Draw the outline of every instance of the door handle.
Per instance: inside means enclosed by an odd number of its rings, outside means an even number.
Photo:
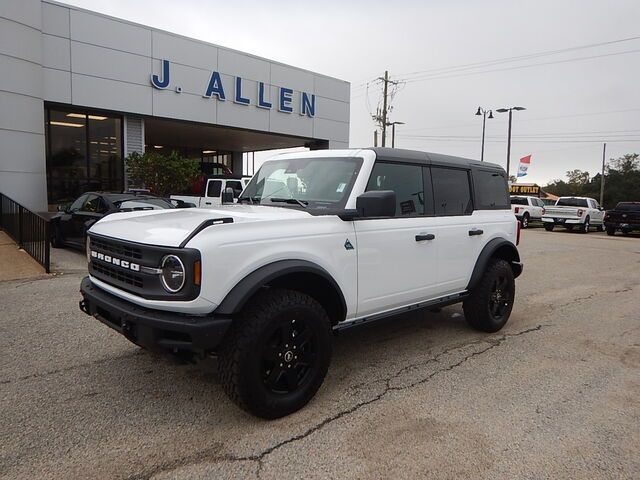
[[[427,240],[428,241],[436,239],[434,234],[419,234],[415,236],[415,241],[420,242],[418,241],[423,241]]]
[[[211,205],[211,202],[205,202],[206,205]]]
[[[476,236],[481,235],[484,233],[483,230],[479,229],[472,229],[474,230],[469,230],[468,234],[470,235],[468,236]]]

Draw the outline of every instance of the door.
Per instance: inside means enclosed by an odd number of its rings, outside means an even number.
[[[204,206],[220,205],[221,201],[222,181],[220,180],[209,180],[207,184],[206,194],[204,199],[202,199],[199,206],[203,206],[202,202],[204,202]]]
[[[474,211],[471,192],[469,170],[463,169],[433,166],[431,170],[433,188],[435,215],[434,221],[436,225],[438,238],[438,290],[440,295],[459,292],[465,289],[470,275],[480,251],[486,242],[484,216]]]
[[[433,203],[428,169],[418,165],[376,162],[367,186],[367,190],[393,190],[396,194],[396,214],[391,218],[358,219],[354,223],[357,241],[358,263],[358,308],[357,315],[361,317],[413,304],[433,298],[436,281],[436,246],[440,239],[432,233]],[[425,181],[429,188],[425,190]]]
[[[78,245],[84,245],[86,232],[94,223],[104,216],[106,210],[106,206],[101,197],[95,194],[89,194],[83,204],[79,209],[72,213],[73,235],[69,240]]]
[[[542,217],[543,202],[540,199],[531,197],[530,200],[532,205],[531,216],[532,221],[533,219],[540,220]]]
[[[84,204],[88,197],[88,194],[83,194],[74,201],[61,217],[59,224],[60,232],[64,240],[64,241],[75,242],[77,238],[77,235],[75,231],[74,214],[75,212],[79,211]]]
[[[598,224],[603,224],[604,211],[597,201],[593,199],[588,200],[590,208],[594,209],[591,215],[591,223]]]

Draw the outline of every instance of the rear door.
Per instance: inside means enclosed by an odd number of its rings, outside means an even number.
[[[222,180],[216,179],[209,179],[207,185],[204,198],[200,199],[200,206],[205,206],[220,205],[221,203]]]
[[[604,210],[600,206],[598,202],[594,199],[588,199],[589,205],[592,210],[591,217],[591,223],[598,224],[602,224],[604,216]]]
[[[367,186],[367,190],[393,190],[396,194],[396,212],[394,217],[357,219],[354,223],[357,239],[358,265],[358,317],[391,310],[433,298],[437,289],[437,242],[442,241],[434,231],[433,205],[429,170],[422,165],[376,162]]]

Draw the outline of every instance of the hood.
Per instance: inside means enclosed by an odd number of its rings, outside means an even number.
[[[180,245],[202,222],[219,218],[232,218],[234,223],[256,222],[300,218],[308,218],[311,214],[297,209],[256,205],[233,204],[210,209],[195,208],[185,209],[156,210],[116,213],[107,216],[94,224],[88,232],[119,239],[146,244],[175,247]]]

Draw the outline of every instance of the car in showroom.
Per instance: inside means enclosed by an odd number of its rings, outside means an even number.
[[[507,323],[515,302],[515,279],[524,270],[517,247],[521,227],[510,208],[506,171],[497,165],[444,155],[398,149],[370,148],[346,150],[325,150],[282,154],[265,161],[237,201],[214,207],[175,211],[127,213],[107,216],[89,229],[87,251],[89,276],[82,279],[80,309],[143,348],[197,358],[218,357],[219,379],[229,398],[246,411],[263,418],[278,418],[300,409],[315,395],[327,374],[333,350],[332,332],[412,311],[461,303],[467,324],[482,332],[497,332]]]
[[[67,246],[85,249],[86,232],[93,224],[107,215],[119,212],[126,212],[185,208],[192,206],[180,200],[171,200],[143,193],[137,191],[124,193],[90,192],[84,193],[71,203],[58,206],[58,212],[50,219],[51,245],[55,248],[61,248]]]

